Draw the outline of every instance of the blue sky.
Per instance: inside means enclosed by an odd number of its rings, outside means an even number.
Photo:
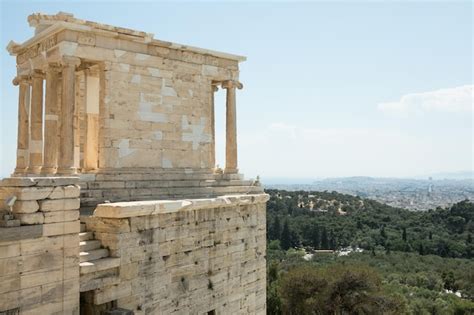
[[[473,108],[472,101],[473,45],[472,2],[287,2],[193,2],[167,2],[81,1],[46,2],[32,1],[3,1],[1,5],[1,52],[0,163],[0,177],[8,175],[14,168],[17,120],[17,88],[10,83],[15,74],[15,61],[4,48],[11,39],[21,42],[33,35],[25,19],[33,12],[55,13],[61,11],[73,13],[76,17],[155,33],[155,38],[248,56],[248,60],[241,65],[241,80],[245,87],[237,94],[239,149],[239,163],[241,171],[248,176],[305,178],[360,175],[402,177],[473,169]],[[218,159],[222,165],[224,148],[224,96],[221,92],[217,100],[216,126]]]

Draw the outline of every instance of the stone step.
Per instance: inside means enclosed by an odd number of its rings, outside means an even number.
[[[90,261],[96,260],[102,258],[108,257],[109,253],[107,249],[95,249],[97,250],[93,250],[84,252],[80,252],[80,263]]]
[[[85,224],[81,222],[80,227],[80,232],[86,232],[86,225]]]
[[[85,274],[102,271],[105,270],[114,268],[119,267],[120,263],[120,258],[116,258],[109,257],[105,258],[102,258],[97,260],[82,262],[80,264],[80,275]]]
[[[115,285],[119,284],[121,281],[120,282],[120,277],[116,275],[108,276],[102,276],[94,277],[97,276],[93,273],[89,273],[91,274],[85,274],[81,275],[80,280],[80,292],[83,292],[90,291],[103,288],[108,286]]]
[[[80,241],[80,251],[83,252],[87,252],[92,250],[99,249],[101,246],[101,242],[97,240],[89,240],[85,241]]]
[[[93,232],[81,232],[79,233],[80,241],[84,241],[91,240],[94,238]]]

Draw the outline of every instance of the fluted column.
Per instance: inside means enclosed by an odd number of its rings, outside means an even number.
[[[238,173],[237,154],[237,137],[236,114],[236,88],[240,89],[243,87],[241,83],[234,81],[229,80],[222,82],[222,87],[227,90],[226,101],[226,158],[225,173]]]
[[[59,157],[57,173],[62,174],[74,174],[78,172],[74,164],[74,124],[75,102],[75,72],[76,68],[80,63],[80,59],[73,57],[63,57],[62,64],[62,88],[60,126],[60,138]]]
[[[58,130],[58,124],[59,114],[57,90],[59,83],[59,67],[55,64],[50,64],[46,71],[46,85],[45,108],[45,114],[44,119],[45,119],[44,142],[44,159],[43,166],[41,170],[42,174],[54,174],[56,171],[58,159],[58,149],[59,145]]]
[[[31,174],[39,174],[43,163],[43,82],[44,76],[42,72],[38,70],[34,70],[31,76],[32,80],[31,105],[30,130],[29,153],[29,164],[27,172]]]
[[[29,154],[29,125],[30,119],[29,115],[30,107],[30,89],[31,81],[29,76],[18,76],[13,80],[13,84],[19,86],[18,118],[17,152],[17,156],[16,167],[14,173],[17,174],[26,174],[28,166]]]
[[[215,93],[218,89],[217,84],[213,83],[211,86],[211,116],[211,132],[212,138],[210,152],[210,166],[214,169],[216,166],[216,161],[215,140],[216,142],[215,133]]]

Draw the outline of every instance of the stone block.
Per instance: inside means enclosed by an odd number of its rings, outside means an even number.
[[[113,233],[123,233],[130,232],[130,227],[129,220],[125,219],[111,219],[95,217],[89,217],[84,219],[88,230],[96,232]]]
[[[21,274],[20,279],[20,285],[21,289],[29,288],[33,287],[61,281],[63,278],[63,269],[61,268],[49,270],[47,272],[34,270],[35,271],[28,272]]]
[[[20,290],[20,295],[21,303],[23,307],[28,308],[28,306],[37,305],[41,304],[41,296],[42,290],[41,286],[35,286],[37,287],[28,288]]]
[[[33,213],[39,210],[39,205],[37,201],[36,200],[24,201],[18,200],[14,203],[13,208],[13,213]]]
[[[47,236],[62,235],[66,234],[79,233],[80,231],[80,221],[78,220],[79,221],[61,222],[55,223],[43,224],[43,236]]]
[[[26,225],[43,224],[44,222],[44,218],[43,213],[39,212],[34,212],[36,213],[20,213],[15,215],[17,219],[19,219],[22,225]]]
[[[39,200],[47,198],[53,190],[53,187],[0,187],[0,199],[5,199],[13,195],[16,196],[18,200]]]
[[[0,294],[0,311],[13,310],[19,307],[20,305],[20,292],[21,291],[17,290],[15,291],[11,291],[3,293]],[[0,284],[0,287],[2,287],[2,284]]]
[[[131,282],[122,282],[121,284],[109,286],[101,289],[95,290],[94,300],[94,304],[98,305],[122,298],[131,294]]]
[[[95,261],[85,262],[80,263],[80,273],[83,274],[95,273],[101,271],[105,270],[109,270],[120,266],[120,258],[104,258]]]
[[[4,258],[0,258],[0,276],[5,276],[15,274],[19,274],[21,265],[21,260],[20,256],[14,256],[16,257]]]
[[[80,199],[78,198],[73,198],[69,199],[53,199],[43,200],[39,202],[40,208],[40,210],[44,212],[51,211],[75,210],[80,208]]]
[[[75,185],[69,185],[67,186],[62,186],[54,187],[53,191],[52,192],[48,197],[50,199],[55,199],[74,198],[78,198],[80,194],[80,187]]]
[[[33,179],[36,181],[38,187],[49,186],[63,186],[74,185],[78,183],[80,177],[76,176],[67,177],[65,176],[60,176],[58,177],[38,177]]]
[[[20,243],[18,242],[17,242],[10,244],[6,245],[2,245],[0,242],[0,259],[2,258],[6,258],[20,256]]]
[[[0,245],[2,241],[6,242],[7,241],[14,241],[42,237],[43,229],[42,225],[30,225],[28,226],[22,226],[6,228],[0,228]],[[0,250],[0,259],[1,257],[1,248]]]
[[[10,292],[19,290],[20,288],[20,275],[18,274],[10,274],[12,275],[1,276],[0,274],[0,295]]]
[[[27,187],[36,185],[36,182],[30,177],[11,177],[7,178],[3,178],[0,182],[0,187]]]
[[[45,212],[43,213],[44,219],[44,223],[67,222],[65,221],[75,221],[79,219],[80,212],[77,210],[70,210],[66,211],[57,211]]]

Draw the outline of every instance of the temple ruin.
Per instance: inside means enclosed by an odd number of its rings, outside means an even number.
[[[239,64],[245,57],[157,40],[149,33],[77,19],[71,14],[61,12],[55,15],[33,14],[28,17],[29,25],[35,28],[34,36],[21,44],[10,42],[7,52],[16,57],[17,73],[12,83],[18,87],[18,134],[16,167],[12,175],[0,181],[0,314],[266,314],[265,207],[268,198],[258,180],[245,180],[238,170],[236,110],[236,94],[244,86],[239,81]],[[226,133],[225,168],[216,167],[214,106],[226,106]],[[214,95],[219,88],[226,91],[226,104],[215,104]]]

